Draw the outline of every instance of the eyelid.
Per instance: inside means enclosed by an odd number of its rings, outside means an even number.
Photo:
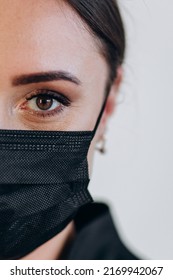
[[[26,116],[29,115],[38,118],[34,120],[36,123],[39,119],[44,118],[46,121],[46,118],[51,117],[58,116],[58,114],[61,115],[65,109],[71,105],[71,102],[68,97],[65,96],[65,95],[58,92],[47,89],[36,89],[34,90],[28,94],[30,96],[25,97],[25,101],[19,107],[19,109],[23,111],[23,113],[26,112]],[[54,99],[58,102],[60,103],[60,105],[53,109],[47,110],[35,110],[28,108],[27,104],[28,102],[29,101],[35,98],[39,97],[40,96],[48,96]]]
[[[71,104],[71,100],[66,96],[63,94],[56,91],[54,91],[47,89],[37,89],[32,92],[31,91],[28,97],[26,97],[27,102],[29,100],[30,100],[35,97],[47,95],[55,99],[59,102],[66,106],[69,106]]]

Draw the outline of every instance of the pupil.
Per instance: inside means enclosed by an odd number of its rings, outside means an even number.
[[[37,105],[39,109],[43,110],[47,110],[50,109],[53,103],[53,102],[52,98],[48,97],[37,97],[36,102]]]

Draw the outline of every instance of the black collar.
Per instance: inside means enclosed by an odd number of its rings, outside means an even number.
[[[103,203],[90,203],[80,208],[74,220],[75,225],[76,229],[76,235],[74,240],[68,248],[64,255],[61,259],[78,260],[134,260],[138,258],[130,252],[122,242],[114,225],[113,221],[111,217],[110,211],[107,205]]]

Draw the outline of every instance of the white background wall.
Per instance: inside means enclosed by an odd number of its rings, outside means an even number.
[[[128,47],[125,65],[125,76],[124,83],[121,88],[119,104],[116,111],[109,124],[107,135],[107,153],[104,157],[97,153],[94,164],[94,172],[90,187],[91,194],[98,200],[105,201],[110,205],[112,214],[121,236],[126,245],[142,258],[155,259],[173,259],[173,221],[172,217],[173,205],[173,91],[173,0],[119,0],[126,27]]]

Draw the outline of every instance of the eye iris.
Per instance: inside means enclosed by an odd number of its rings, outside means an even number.
[[[42,97],[37,97],[36,102],[37,105],[39,109],[43,110],[47,110],[50,109],[53,103],[53,99],[50,97],[40,96]]]

